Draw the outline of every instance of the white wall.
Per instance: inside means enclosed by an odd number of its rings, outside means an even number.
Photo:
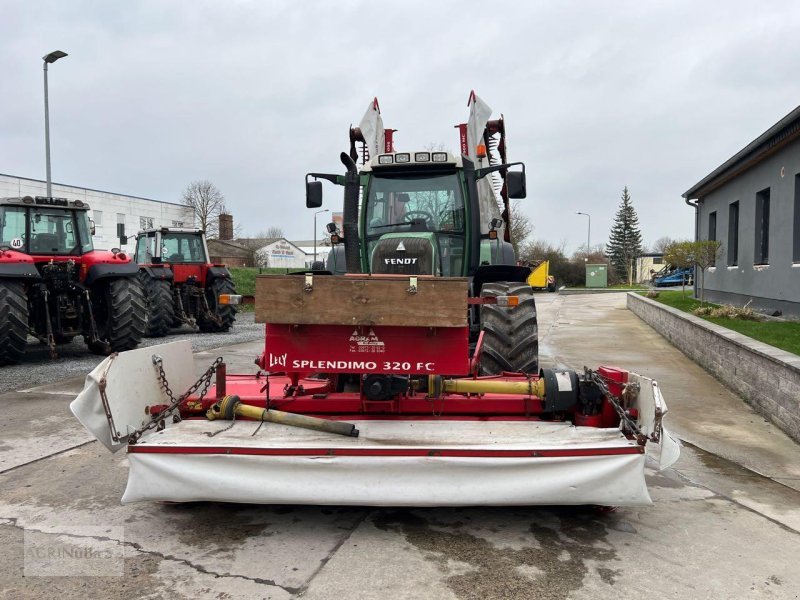
[[[91,206],[90,217],[95,220],[96,232],[94,239],[94,247],[100,249],[108,249],[119,246],[116,231],[118,220],[125,223],[125,232],[128,238],[128,244],[121,249],[132,251],[135,243],[134,237],[141,227],[141,219],[151,220],[154,227],[175,226],[177,221],[186,227],[194,227],[194,219],[191,209],[177,204],[113,193],[53,183],[52,188],[53,196],[66,198],[70,200],[81,200]],[[46,182],[0,174],[0,197],[46,196]]]

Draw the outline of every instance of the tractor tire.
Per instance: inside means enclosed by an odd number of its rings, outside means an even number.
[[[171,284],[166,280],[155,279],[145,272],[139,272],[139,281],[143,291],[146,308],[146,318],[145,337],[162,337],[168,334],[175,320],[175,310]]]
[[[121,352],[136,348],[144,335],[146,326],[146,305],[142,288],[137,278],[133,277],[101,281],[92,297],[95,316],[100,342],[88,343],[89,349],[94,353],[104,355],[110,352]]]
[[[485,304],[481,306],[481,326],[483,333],[483,341],[480,362],[481,375],[496,375],[505,371],[529,374],[538,374],[538,327],[536,307],[532,288],[525,283],[517,282],[494,282],[485,284],[481,291],[481,296],[519,296],[519,304],[515,307],[504,307],[493,304]]]
[[[234,282],[227,278],[216,278],[207,287],[205,291],[209,309],[217,315],[221,319],[221,324],[215,322],[210,320],[199,318],[197,322],[200,330],[204,332],[227,332],[233,324],[235,320],[236,310],[234,305],[219,305],[218,298],[220,294],[236,294]]]
[[[24,354],[27,346],[28,324],[29,313],[27,296],[23,284],[15,281],[0,281],[0,365],[7,365],[19,363]]]

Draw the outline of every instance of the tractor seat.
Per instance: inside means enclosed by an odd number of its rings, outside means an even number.
[[[54,252],[59,250],[59,237],[55,234],[40,233],[33,237],[31,245],[31,252],[35,253],[38,252]]]
[[[168,261],[169,262],[175,262],[180,263],[184,262],[184,257],[182,254],[178,253],[173,253],[175,254],[170,255]]]

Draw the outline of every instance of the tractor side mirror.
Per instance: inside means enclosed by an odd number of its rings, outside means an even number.
[[[505,182],[507,187],[508,197],[514,199],[522,199],[526,197],[526,180],[524,171],[521,172],[517,171],[513,172],[507,172]]]
[[[337,233],[337,226],[335,222],[331,222],[326,225],[326,229],[329,234],[333,234]]]
[[[96,226],[95,222],[91,219],[89,220],[90,226],[90,233],[92,236],[96,235]]]
[[[322,190],[322,181],[306,181],[306,204],[307,208],[319,208],[322,204],[323,195]]]
[[[120,245],[125,245],[127,244],[128,240],[127,236],[123,235],[119,237],[119,241]]]

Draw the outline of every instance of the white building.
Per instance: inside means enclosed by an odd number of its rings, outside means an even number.
[[[276,268],[303,269],[308,267],[306,253],[296,245],[283,238],[279,238],[267,242],[263,247],[256,251],[256,258],[258,266],[263,267]]]
[[[52,183],[52,193],[54,197],[62,197],[71,200],[81,200],[91,206],[90,216],[94,221],[96,229],[94,240],[95,248],[102,249],[120,247],[124,250],[132,251],[134,247],[134,237],[140,229],[165,226],[172,227],[194,227],[194,217],[192,209],[180,204],[62,184]],[[0,197],[46,196],[46,181],[3,174],[0,174]],[[129,238],[126,246],[120,246],[117,234],[119,224],[124,224],[124,233]]]

